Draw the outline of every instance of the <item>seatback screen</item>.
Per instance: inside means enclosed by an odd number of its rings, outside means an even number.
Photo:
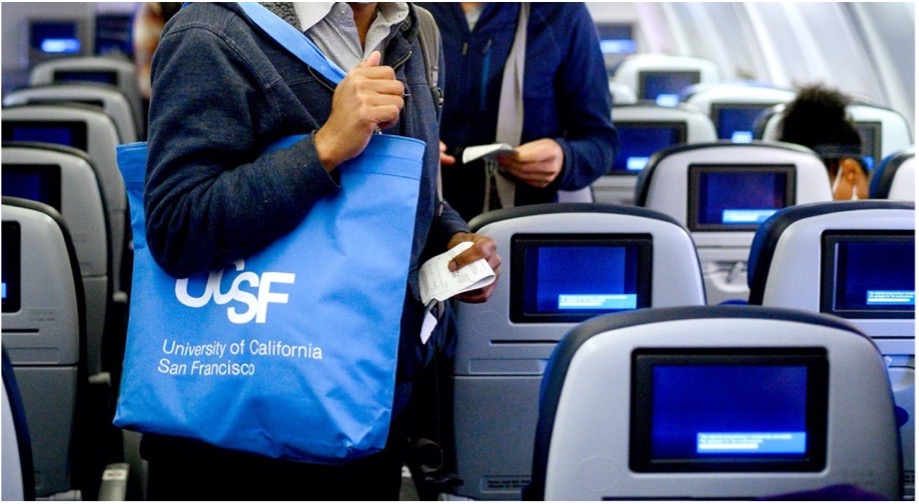
[[[826,231],[822,237],[821,301],[821,311],[851,319],[872,318],[913,318],[915,314],[915,238],[912,231],[859,231]]]
[[[35,50],[50,54],[75,54],[80,52],[81,46],[77,23],[72,21],[38,20],[32,20],[29,25],[30,33],[30,45]]]
[[[74,147],[85,151],[88,144],[86,123],[82,121],[40,121],[4,120],[2,135],[4,141],[21,141],[44,142]]]
[[[616,174],[638,174],[646,167],[652,155],[659,150],[686,142],[686,124],[679,122],[626,122],[615,122],[619,140],[620,148],[615,158],[611,173]]]
[[[633,353],[630,468],[638,472],[754,472],[819,471],[825,466],[828,388],[828,364],[825,350],[817,348],[753,349],[640,349]]]
[[[2,221],[2,259],[2,269],[0,273],[2,277],[2,313],[12,313],[20,311],[21,302],[21,232],[19,223],[15,221]]]
[[[637,47],[633,35],[633,27],[631,24],[617,23],[601,23],[596,24],[598,34],[600,43],[601,52],[605,55],[631,54],[636,52]]]
[[[882,127],[880,122],[857,122],[855,125],[861,137],[862,143],[862,157],[868,169],[872,170],[881,162],[881,139],[882,135],[881,131]]]
[[[512,237],[511,292],[510,315],[512,322],[578,322],[600,314],[650,307],[652,240],[650,235],[614,234],[570,234],[524,235]]]
[[[61,212],[61,166],[48,164],[35,165],[23,164],[8,164],[4,163],[0,172],[2,176],[2,195],[16,197],[41,202],[49,205]]]
[[[639,76],[639,99],[652,100],[663,106],[674,106],[678,104],[680,92],[688,86],[699,83],[701,74],[697,71],[640,71]]]
[[[116,71],[100,70],[55,70],[53,76],[53,82],[92,82],[109,84],[118,86],[118,77]]]
[[[688,207],[687,224],[691,231],[745,231],[756,230],[760,224],[777,211],[787,206],[794,205],[795,169],[793,165],[689,165]]]
[[[711,115],[715,124],[718,138],[731,141],[735,143],[750,143],[753,139],[754,124],[757,118],[770,105],[746,104],[712,104]]]

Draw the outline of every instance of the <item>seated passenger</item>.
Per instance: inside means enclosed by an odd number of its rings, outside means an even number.
[[[862,141],[857,129],[846,113],[846,108],[850,103],[850,98],[841,92],[821,85],[813,85],[802,88],[797,94],[795,99],[789,104],[779,127],[780,131],[778,140],[802,145],[813,150],[820,156],[827,168],[829,179],[833,189],[834,200],[867,199],[870,176],[867,167],[862,159]]]

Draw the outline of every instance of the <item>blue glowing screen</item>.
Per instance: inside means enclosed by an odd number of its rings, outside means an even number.
[[[619,138],[620,147],[613,164],[612,172],[621,173],[638,173],[646,167],[651,156],[656,152],[665,148],[685,142],[685,125],[679,124],[662,124],[616,123],[616,127]]]
[[[654,459],[688,460],[708,456],[718,457],[769,455],[804,456],[807,445],[807,410],[808,370],[806,365],[719,365],[654,365],[653,370],[653,387],[651,412],[651,454]]]
[[[689,86],[698,83],[700,79],[699,72],[695,71],[663,71],[661,72],[641,72],[639,79],[639,93],[641,99],[652,100],[663,106],[675,106],[679,101],[680,91]]]
[[[915,306],[915,240],[907,241],[840,241],[836,246],[836,281],[835,310],[894,310],[913,311]]]
[[[73,147],[85,151],[88,145],[87,124],[83,121],[3,120],[2,137],[4,141],[43,142]]]
[[[3,164],[2,169],[2,195],[11,196],[41,202],[49,205],[60,211],[61,207],[61,180],[60,167],[55,165],[33,165]]]
[[[21,125],[13,128],[13,132],[10,139],[14,141],[30,141],[51,143],[70,146],[74,146],[73,134],[72,129],[65,127],[54,127]]]
[[[527,284],[536,287],[525,295],[525,304],[532,313],[559,313],[568,310],[595,310],[601,312],[634,309],[637,305],[638,247],[533,247],[527,251],[527,263],[535,265],[527,271]]]
[[[14,221],[2,221],[2,244],[2,252],[0,256],[2,260],[0,271],[2,279],[2,313],[18,312],[21,304],[21,240],[19,223]]]
[[[90,82],[117,85],[117,74],[112,71],[98,70],[100,71],[78,70],[56,70],[54,73],[54,82]]]
[[[75,22],[67,21],[32,21],[30,25],[30,39],[31,47],[45,53],[54,54],[74,54],[79,53],[81,46],[78,34],[78,29]]]
[[[753,126],[758,116],[768,106],[744,105],[721,105],[713,108],[715,113],[714,121],[716,125],[717,135],[719,139],[730,140],[735,143],[750,143],[753,139]]]
[[[648,234],[579,234],[554,233],[550,234],[516,234],[511,239],[510,320],[519,323],[558,323],[579,322],[600,314],[649,307],[651,300],[652,270],[652,236]]]
[[[786,187],[788,174],[780,172],[737,170],[705,171],[699,174],[698,193],[698,223],[704,225],[747,226],[757,226],[778,210],[786,206]]]

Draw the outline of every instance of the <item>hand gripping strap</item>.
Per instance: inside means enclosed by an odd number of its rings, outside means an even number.
[[[309,66],[337,85],[344,77],[346,73],[334,63],[327,59],[324,55],[307,36],[261,5],[254,2],[238,2],[238,4],[250,19],[255,23],[267,34]]]

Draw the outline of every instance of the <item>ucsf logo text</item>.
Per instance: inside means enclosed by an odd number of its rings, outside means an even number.
[[[227,292],[221,292],[221,286],[224,270],[214,271],[209,274],[203,293],[196,297],[189,294],[188,290],[189,278],[176,280],[175,291],[176,297],[183,305],[193,308],[202,308],[212,300],[218,305],[223,305],[233,301],[240,303],[246,307],[245,311],[240,312],[237,305],[226,308],[229,321],[236,324],[250,323],[254,318],[256,323],[265,323],[267,319],[268,303],[288,303],[288,293],[271,292],[272,284],[280,283],[293,284],[295,280],[295,273],[264,272],[260,275],[254,272],[244,271],[245,261],[240,259],[233,263],[237,272],[241,272],[233,280]],[[243,284],[248,284],[248,290],[242,290]],[[257,293],[253,294],[251,288],[257,288]]]

